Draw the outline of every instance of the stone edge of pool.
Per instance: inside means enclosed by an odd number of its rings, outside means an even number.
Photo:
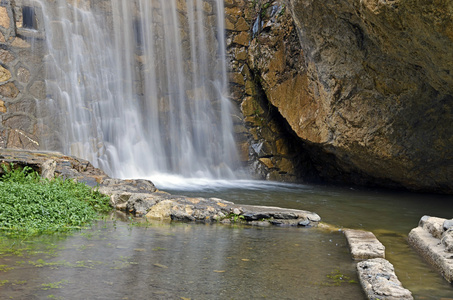
[[[50,179],[56,176],[67,178],[73,178],[94,187],[98,187],[100,192],[109,196],[111,206],[118,210],[137,216],[153,219],[184,221],[194,221],[208,223],[214,222],[227,223],[235,222],[261,226],[269,225],[311,227],[317,226],[321,219],[316,213],[300,210],[275,207],[246,205],[237,205],[231,202],[216,198],[203,198],[174,195],[158,190],[151,181],[140,179],[128,180],[114,179],[109,177],[101,170],[92,166],[90,162],[73,156],[69,156],[56,152],[20,150],[12,149],[0,149],[0,163],[5,164],[14,164],[19,167],[29,166],[44,177]]]
[[[453,281],[453,219],[449,219],[427,216],[423,216],[420,220],[418,227],[411,230],[408,236],[408,243],[429,263],[451,284]]]

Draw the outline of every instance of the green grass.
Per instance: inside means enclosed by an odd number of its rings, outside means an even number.
[[[84,227],[103,213],[110,211],[108,196],[103,195],[84,184],[71,179],[56,178],[52,180],[43,179],[29,167],[9,171],[4,167],[5,173],[0,180],[0,230],[18,234],[34,235],[35,234],[67,231]]]

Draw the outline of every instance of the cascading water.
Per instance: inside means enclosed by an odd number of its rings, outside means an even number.
[[[125,178],[136,177],[148,177],[153,173],[172,173],[190,177],[233,178],[238,159],[232,131],[233,126],[226,79],[223,1],[183,0],[113,0],[77,1],[57,0],[56,2],[40,1],[43,10],[48,51],[46,66],[48,97],[46,109],[55,111],[57,121],[56,134],[58,142],[47,142],[47,150],[58,150],[87,159],[113,176]]]

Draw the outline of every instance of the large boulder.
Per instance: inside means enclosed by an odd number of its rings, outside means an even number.
[[[453,193],[453,129],[452,125],[453,83],[453,2],[446,0],[400,0],[388,1],[366,0],[328,0],[324,1],[302,0],[287,0],[299,38],[300,57],[295,66],[304,66],[283,81],[277,78],[288,74],[278,69],[270,70],[283,59],[277,45],[267,65],[261,66],[257,63],[263,87],[270,102],[288,122],[292,129],[307,145],[321,175],[326,178],[364,184],[374,183],[382,186],[403,187],[414,190]],[[288,91],[301,91],[289,98]]]

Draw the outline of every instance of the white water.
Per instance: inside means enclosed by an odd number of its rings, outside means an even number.
[[[87,2],[76,1],[80,7],[69,6],[66,0],[58,0],[54,3],[41,1],[45,22],[46,39],[49,51],[46,60],[48,99],[46,108],[53,111],[57,122],[51,135],[59,137],[57,143],[49,141],[46,146],[47,150],[60,150],[66,153],[87,159],[114,177],[126,178],[151,177],[160,173],[176,174],[186,177],[221,178],[234,178],[238,157],[232,131],[233,126],[228,95],[225,55],[223,0],[216,0],[209,2],[198,0],[105,0]]]

